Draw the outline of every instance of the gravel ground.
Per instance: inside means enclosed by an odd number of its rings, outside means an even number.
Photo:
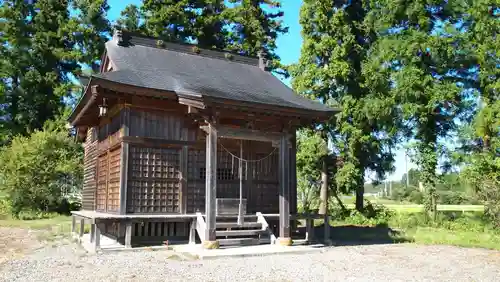
[[[13,258],[6,262],[0,264],[0,281],[455,281],[500,281],[500,252],[478,249],[471,249],[443,246],[421,246],[410,244],[351,246],[327,248],[323,253],[222,259],[202,261],[190,260],[183,260],[169,251],[118,252],[95,255],[88,254],[75,244],[67,242],[60,243],[34,250],[20,258]]]

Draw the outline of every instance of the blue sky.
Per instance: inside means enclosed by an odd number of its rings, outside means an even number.
[[[297,62],[300,56],[300,52],[302,40],[300,32],[301,32],[301,28],[299,24],[299,12],[301,4],[302,4],[300,0],[288,0],[286,1],[282,1],[282,8],[284,12],[284,16],[283,20],[285,25],[289,27],[289,32],[286,34],[279,37],[277,41],[277,52],[284,64],[291,64]],[[108,0],[108,4],[110,5],[110,9],[108,13],[109,18],[113,21],[119,17],[121,11],[129,4],[135,4],[139,6],[142,0]],[[392,175],[388,175],[388,179],[395,180],[400,180],[406,170],[405,165],[404,150],[397,150],[396,155],[395,171]],[[408,164],[409,168],[416,167],[409,162]]]

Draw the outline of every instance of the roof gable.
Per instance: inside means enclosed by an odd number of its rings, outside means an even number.
[[[200,49],[194,45],[166,43],[154,38],[133,35],[127,32],[116,33],[112,40],[106,42],[106,54],[109,60],[113,62],[113,70],[93,76],[122,84],[178,93],[179,96],[197,98],[212,98],[257,104],[261,104],[319,112],[334,112],[335,110],[317,102],[298,95],[291,89],[269,72],[262,70],[262,63],[259,58],[242,56],[225,52],[204,49]]]

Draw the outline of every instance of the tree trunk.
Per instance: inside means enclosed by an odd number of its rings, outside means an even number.
[[[363,183],[359,184],[358,185],[356,191],[356,201],[355,206],[357,211],[362,212],[364,208],[364,187]]]
[[[321,176],[321,182],[320,197],[320,201],[319,214],[326,215],[328,212],[328,175],[326,158],[324,158],[322,163]]]
[[[430,195],[430,201],[431,205],[430,214],[431,217],[434,222],[437,220],[437,201],[436,197],[435,192]]]

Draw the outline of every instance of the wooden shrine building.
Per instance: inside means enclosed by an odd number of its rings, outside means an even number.
[[[109,235],[129,246],[138,242],[184,238],[194,241],[196,235],[206,247],[213,248],[225,243],[242,242],[242,237],[265,233],[279,235],[278,242],[285,245],[290,243],[290,216],[297,212],[296,194],[297,190],[295,162],[296,146],[295,129],[330,118],[335,110],[296,94],[268,71],[264,55],[256,58],[218,51],[201,49],[193,45],[174,44],[118,30],[107,44],[99,74],[90,77],[82,97],[69,120],[85,145],[84,183],[82,195],[83,211],[73,212],[74,216],[92,222],[91,238],[99,247],[99,234]]]

